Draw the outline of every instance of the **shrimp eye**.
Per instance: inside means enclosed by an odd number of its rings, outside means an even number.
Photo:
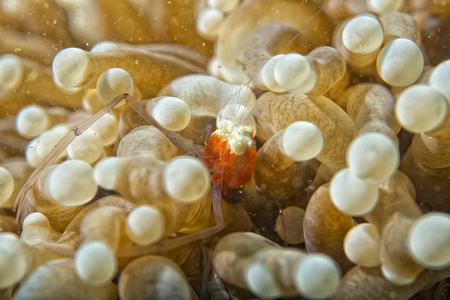
[[[256,158],[256,147],[253,138],[251,126],[235,126],[230,120],[223,120],[220,128],[211,135],[206,146],[204,158],[205,165],[209,168],[212,176],[212,181],[217,183],[223,188],[224,194],[227,194],[227,190],[239,188],[249,182],[251,178],[255,164]]]

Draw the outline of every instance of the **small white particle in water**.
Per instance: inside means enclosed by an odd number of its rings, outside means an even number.
[[[389,293],[389,297],[392,298],[396,298],[396,293],[392,291],[392,292]]]
[[[436,192],[440,192],[442,188],[441,187],[440,185],[435,185],[434,189],[435,189]]]

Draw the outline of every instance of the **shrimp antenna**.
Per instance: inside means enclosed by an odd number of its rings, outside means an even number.
[[[16,218],[16,222],[19,220],[24,206],[26,197],[44,169],[51,165],[75,138],[80,135],[86,130],[103,115],[109,111],[125,98],[127,101],[127,94],[121,94],[115,98],[102,109],[67,133],[56,145],[29,177],[18,194],[14,203],[14,211],[17,211]]]
[[[240,87],[238,91],[234,101],[233,101],[228,105],[224,114],[224,117],[233,116],[235,112],[230,110],[235,109],[235,108],[239,98],[241,97],[241,93],[243,93],[244,88],[248,88],[253,80],[261,73],[261,70],[254,72],[250,77],[246,83]],[[319,9],[317,11],[307,23],[300,29],[298,31],[285,45],[280,51],[281,52],[285,51],[302,33],[323,11],[329,0],[327,0],[321,4]],[[239,125],[246,122],[251,114],[254,108],[252,107],[246,114],[242,114],[237,121]],[[242,105],[248,109],[248,101]]]
[[[318,10],[308,22],[299,30],[297,34],[294,35],[289,42],[287,42],[285,46],[281,49],[281,52],[285,50],[288,46],[294,42],[296,38],[298,38],[303,31],[309,26],[310,26],[313,21],[318,17],[321,12],[322,14],[322,12],[329,1],[330,0],[326,0],[320,7]],[[253,75],[256,76],[257,74]]]

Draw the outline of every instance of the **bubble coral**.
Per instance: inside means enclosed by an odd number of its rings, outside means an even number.
[[[0,8],[0,297],[19,299],[59,298],[132,299],[151,297],[193,299],[291,297],[350,299],[425,298],[427,291],[443,297],[441,281],[449,277],[449,144],[449,113],[448,1],[274,0],[174,0],[170,1],[2,0]]]

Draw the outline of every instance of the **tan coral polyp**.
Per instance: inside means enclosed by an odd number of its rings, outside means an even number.
[[[298,121],[307,121],[313,123],[321,130],[324,140],[324,144],[322,150],[315,158],[334,171],[344,168],[346,166],[345,157],[347,148],[353,137],[353,122],[347,114],[335,103],[324,96],[299,96],[287,94],[283,95],[278,95],[268,92],[259,97],[255,107],[254,114],[258,129],[258,139],[266,141],[278,131],[286,128],[292,123]]]

